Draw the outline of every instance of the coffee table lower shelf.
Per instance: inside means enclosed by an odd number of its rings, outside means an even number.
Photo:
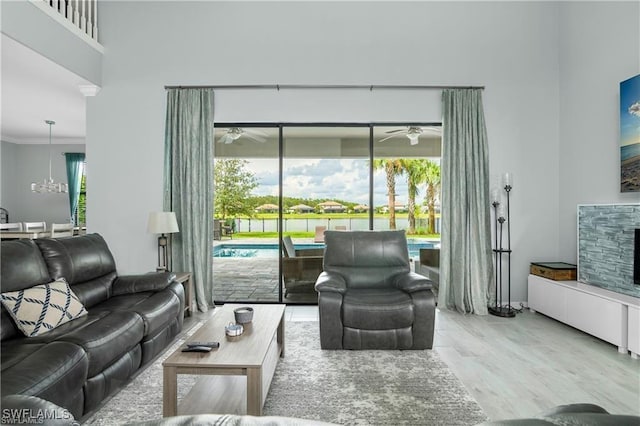
[[[171,367],[165,367],[163,380],[165,392],[164,396],[163,413],[164,417],[179,415],[217,413],[260,416],[275,370],[280,351],[277,351],[270,362],[265,364],[264,369],[228,369],[176,368],[174,373]],[[205,376],[199,378],[186,396],[177,405],[177,378],[178,374]]]
[[[246,414],[260,416],[279,358],[284,356],[284,305],[254,305],[254,325],[246,328],[245,335],[230,341],[225,341],[224,337],[219,335],[221,327],[228,321],[234,305],[226,305],[192,337],[196,341],[209,341],[217,339],[221,342],[220,352],[213,351],[207,354],[190,353],[187,357],[178,350],[163,363],[163,416],[167,417],[176,415],[213,413],[218,414]],[[201,376],[191,390],[182,400],[179,407],[177,399],[177,379],[180,374]]]
[[[178,404],[177,411],[177,415],[192,415],[216,413],[221,413],[239,415],[244,415],[248,414],[247,405],[247,381],[245,377],[239,376],[206,376],[199,377],[194,385],[188,393]]]

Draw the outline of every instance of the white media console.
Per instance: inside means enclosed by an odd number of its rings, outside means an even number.
[[[640,354],[640,299],[576,281],[556,281],[533,275],[528,275],[528,305],[531,311],[541,313],[617,346],[620,353],[626,353],[630,350],[632,358],[637,359]]]

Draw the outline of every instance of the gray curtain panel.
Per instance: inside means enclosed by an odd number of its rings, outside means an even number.
[[[438,305],[464,313],[486,315],[493,273],[490,214],[489,185],[489,170],[487,136],[480,89],[446,89],[442,94],[443,117],[442,194],[442,224],[440,270],[441,276]]]
[[[85,153],[65,153],[69,200],[70,206],[70,217],[75,224],[78,224],[77,211],[81,189],[82,179],[82,175],[85,159]]]
[[[206,312],[213,304],[212,244],[213,238],[213,142],[214,134],[213,111],[213,89],[168,89],[167,94],[167,106],[165,138],[164,193],[164,211],[175,211],[180,231],[172,235],[172,269],[176,271],[191,271],[195,297],[199,311]]]

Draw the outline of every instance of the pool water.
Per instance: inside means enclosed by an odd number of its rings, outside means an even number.
[[[213,258],[278,258],[279,254],[279,249],[278,244],[221,244],[213,247]],[[413,258],[419,256],[419,249],[424,248],[434,248],[438,243],[416,240],[408,240],[409,257]],[[295,244],[295,249],[305,249],[314,248],[312,249],[324,248],[324,244],[311,244]]]
[[[279,253],[279,248],[277,244],[221,244],[213,247],[213,257],[222,257],[227,258],[231,257],[236,258],[277,258]],[[297,249],[320,248],[324,248],[324,244],[296,244],[293,246]]]

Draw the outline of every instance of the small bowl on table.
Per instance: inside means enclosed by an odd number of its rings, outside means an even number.
[[[229,336],[230,338],[237,337],[243,334],[244,330],[244,328],[241,324],[237,324],[229,323],[229,325],[225,326],[225,333],[229,339]]]
[[[247,324],[252,322],[253,316],[254,311],[252,307],[242,307],[234,309],[234,313],[235,319],[236,324]]]

